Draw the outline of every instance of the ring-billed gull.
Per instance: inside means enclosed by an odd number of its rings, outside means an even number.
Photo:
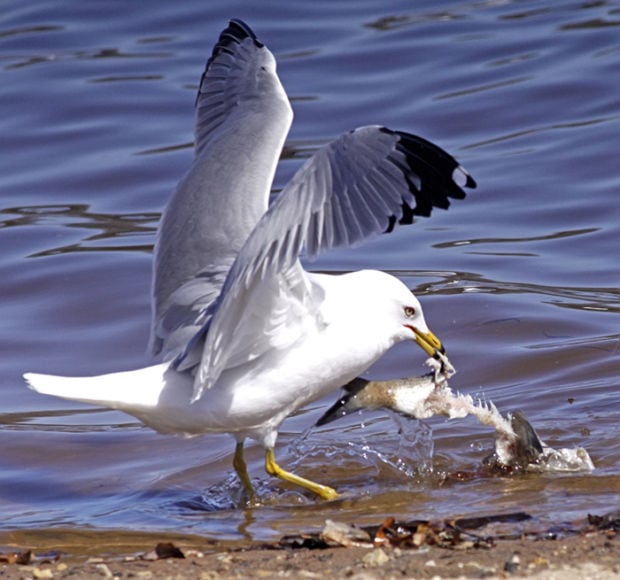
[[[391,230],[398,223],[412,223],[414,215],[428,216],[433,207],[448,208],[450,198],[464,198],[462,187],[476,187],[473,179],[448,153],[420,137],[378,126],[361,127],[320,148],[298,171],[270,207],[268,199],[278,160],[292,121],[292,109],[276,73],[276,60],[245,23],[233,19],[221,34],[203,73],[196,101],[195,157],[162,216],[154,259],[151,347],[165,362],[150,367],[92,377],[63,377],[30,373],[23,376],[35,391],[128,412],[158,431],[190,435],[214,432],[229,432],[237,441],[233,464],[249,497],[254,494],[243,456],[244,439],[260,441],[266,451],[265,471],[329,499],[337,496],[335,490],[285,471],[275,462],[274,449],[279,426],[290,413],[345,384],[364,371],[396,343],[414,339],[430,357],[445,350],[427,326],[419,301],[400,280],[383,272],[366,270],[336,276],[304,271],[298,258],[303,249],[309,258],[331,248],[351,245],[369,236]]]

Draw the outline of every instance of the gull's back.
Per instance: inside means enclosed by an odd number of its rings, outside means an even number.
[[[179,184],[162,217],[155,252],[152,293],[152,320],[150,346],[155,354],[162,352],[166,358],[173,358],[201,326],[197,318],[217,297],[229,269],[243,244],[266,209],[277,163],[292,120],[292,108],[277,76],[275,59],[271,53],[242,22],[233,20],[220,36],[203,74],[196,102],[195,157],[189,170]]]

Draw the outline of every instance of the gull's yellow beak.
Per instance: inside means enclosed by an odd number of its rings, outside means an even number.
[[[434,333],[429,330],[428,332],[424,333],[414,327],[411,327],[415,335],[415,338],[420,347],[430,356],[435,356],[437,352],[445,355],[445,350],[439,339],[435,335]]]

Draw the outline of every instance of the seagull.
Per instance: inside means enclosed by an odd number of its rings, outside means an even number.
[[[233,466],[249,499],[256,500],[243,453],[246,438],[263,445],[267,473],[330,500],[338,497],[336,490],[285,470],[276,461],[274,448],[280,424],[296,410],[355,379],[398,342],[415,341],[430,357],[446,351],[428,327],[419,301],[399,279],[381,271],[365,270],[335,275],[305,271],[299,256],[310,259],[332,248],[352,246],[369,237],[394,230],[397,224],[412,224],[415,216],[429,216],[433,207],[447,209],[451,199],[465,198],[463,187],[474,188],[477,183],[453,157],[434,144],[418,136],[380,126],[364,126],[344,134],[316,151],[270,204],[269,198],[277,164],[294,115],[277,73],[275,57],[244,22],[234,18],[221,33],[202,76],[196,100],[195,156],[162,215],[154,255],[150,349],[162,361],[149,367],[91,377],[69,377],[27,373],[23,377],[34,391],[126,412],[157,431],[190,436],[209,433],[230,433],[236,441]]]

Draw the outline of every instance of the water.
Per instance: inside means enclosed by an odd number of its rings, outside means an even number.
[[[618,267],[620,110],[620,4],[616,2],[374,2],[166,3],[85,3],[6,0],[0,25],[0,298],[0,386],[3,402],[0,418],[0,540],[31,544],[68,533],[76,550],[94,533],[122,529],[125,546],[154,531],[232,540],[265,539],[322,526],[325,518],[377,523],[383,516],[442,517],[524,509],[546,522],[605,512],[620,500],[619,361],[620,276]],[[249,468],[267,502],[260,510],[235,509],[238,485],[231,475],[232,440],[225,435],[186,440],[156,435],[126,415],[39,396],[26,389],[20,377],[25,370],[67,374],[94,374],[146,365],[151,251],[160,210],[191,159],[194,90],[213,42],[230,17],[244,18],[275,53],[296,117],[273,190],[278,190],[312,151],[339,133],[363,124],[378,123],[423,135],[455,154],[477,179],[479,188],[449,210],[356,249],[328,254],[311,266],[327,272],[376,267],[397,274],[420,296],[432,328],[445,343],[459,372],[450,383],[455,389],[492,400],[502,412],[522,409],[544,440],[554,447],[585,446],[597,467],[593,473],[471,480],[442,486],[392,466],[400,441],[392,419],[381,413],[364,416],[364,427],[337,422],[299,439],[335,397],[317,402],[283,424],[277,452],[281,464],[344,492],[339,504],[324,504],[280,487],[262,472],[262,452],[254,446],[248,452]],[[492,447],[492,433],[472,420],[453,421],[433,420],[433,470],[448,472],[475,468]],[[404,344],[392,351],[368,373],[374,379],[423,373],[423,352]],[[375,450],[363,459],[358,444]]]

